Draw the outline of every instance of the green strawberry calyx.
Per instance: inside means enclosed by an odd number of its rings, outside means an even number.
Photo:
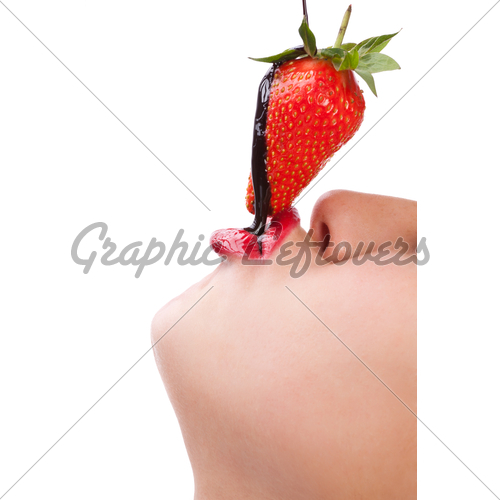
[[[309,57],[330,60],[337,71],[352,70],[365,81],[372,92],[377,96],[373,73],[402,69],[395,60],[381,52],[397,33],[368,38],[357,44],[353,43],[342,43],[351,14],[351,6],[349,6],[343,18],[337,39],[334,45],[323,49],[316,49],[316,39],[308,24],[307,14],[304,15],[299,31],[304,46],[289,49],[272,56],[261,58],[249,58],[256,61],[270,63],[277,63]]]

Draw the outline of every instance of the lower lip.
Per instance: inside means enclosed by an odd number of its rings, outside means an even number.
[[[285,239],[293,229],[299,225],[300,221],[298,212],[294,207],[281,212],[273,217],[268,219],[268,228],[262,240],[262,254],[260,253],[256,235],[251,234],[244,230],[234,228],[217,230],[211,236],[210,243],[212,248],[218,255],[232,257],[245,257],[253,260],[268,259],[273,252]]]

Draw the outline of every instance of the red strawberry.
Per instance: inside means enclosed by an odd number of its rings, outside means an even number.
[[[336,151],[352,137],[359,128],[363,119],[365,104],[362,93],[351,70],[337,71],[329,60],[307,57],[303,59],[288,61],[278,68],[275,74],[269,99],[266,133],[267,151],[267,175],[271,188],[270,215],[290,207],[294,200],[328,162]],[[252,181],[250,176],[247,192],[247,208],[253,214],[254,195]]]
[[[376,96],[372,73],[400,68],[394,60],[380,52],[396,33],[367,39],[358,44],[342,44],[351,11],[350,5],[342,23],[335,45],[321,50],[316,49],[315,37],[309,28],[306,11],[299,31],[304,45],[258,61],[273,63],[276,67],[269,95],[265,133],[267,152],[261,168],[265,170],[271,193],[271,198],[267,211],[267,215],[272,215],[290,207],[301,192],[321,170],[337,150],[352,138],[362,123],[365,109],[365,100],[354,76],[354,72],[364,79]],[[247,189],[246,206],[251,213],[255,213],[254,207],[256,203],[252,178],[255,173],[252,169]],[[265,214],[256,214],[256,220],[250,230],[261,227]],[[261,202],[260,207],[267,207],[267,202]]]

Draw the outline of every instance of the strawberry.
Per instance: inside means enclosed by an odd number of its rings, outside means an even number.
[[[305,44],[270,57],[254,60],[271,63],[275,69],[267,104],[267,117],[264,134],[267,151],[262,166],[265,170],[270,191],[270,200],[264,204],[267,208],[267,214],[259,214],[259,220],[289,208],[302,191],[318,174],[335,153],[353,137],[363,121],[365,106],[363,91],[359,88],[354,73],[363,78],[376,96],[376,91],[372,73],[399,69],[399,65],[391,58],[380,52],[397,33],[370,38],[358,44],[342,44],[351,12],[350,5],[342,23],[335,46],[317,50],[314,35],[309,27],[306,10],[299,32]],[[253,168],[247,186],[246,205],[250,213],[255,213],[255,197],[252,176],[258,179]],[[252,229],[260,227],[255,221]]]
[[[286,62],[276,70],[270,94],[266,129],[267,157],[267,176],[271,188],[270,215],[290,207],[294,200],[320,171],[342,145],[351,139],[362,123],[365,107],[363,96],[351,70],[337,71],[328,60],[308,57]],[[254,195],[252,181],[250,176],[247,191],[247,208],[253,214]]]

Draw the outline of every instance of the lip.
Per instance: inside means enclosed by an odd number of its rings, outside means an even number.
[[[244,257],[253,260],[267,259],[289,234],[300,222],[300,218],[298,212],[295,208],[290,208],[279,213],[273,217],[268,219],[268,229],[261,240],[262,244],[262,255],[259,251],[258,242],[258,237],[242,229],[235,228],[223,229],[218,230],[212,233],[210,240],[211,247],[218,255],[230,257]]]

